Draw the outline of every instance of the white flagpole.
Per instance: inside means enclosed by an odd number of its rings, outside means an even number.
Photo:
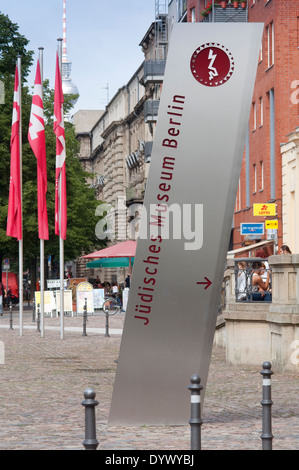
[[[45,280],[44,276],[45,270],[44,261],[45,257],[44,252],[44,240],[40,238],[40,286],[41,304],[40,317],[41,335],[42,339],[45,336],[44,331],[45,333],[44,324],[44,290]],[[39,58],[40,66],[41,80],[42,100],[43,98],[43,47],[39,47]]]
[[[19,241],[19,327],[20,337],[23,333],[23,219],[22,221],[21,234],[21,238]],[[23,211],[22,206],[22,105],[21,101],[22,97],[21,89],[22,91],[21,78],[21,56],[18,56],[17,65],[18,69],[19,81],[19,102],[20,110],[19,133],[20,160],[20,183],[21,211],[21,215]]]
[[[60,263],[60,338],[64,340],[64,241],[61,235],[61,210],[62,206],[61,189],[61,175],[60,173],[58,195],[59,193],[59,229]],[[62,39],[58,39],[58,53],[60,73],[62,79]],[[63,112],[62,114],[62,120],[63,118]]]

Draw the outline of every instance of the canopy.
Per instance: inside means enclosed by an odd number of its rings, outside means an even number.
[[[122,265],[116,263],[120,263],[120,261],[115,261],[116,264],[112,266],[108,266],[108,259],[106,266],[94,266],[96,265],[90,266],[92,264],[90,263],[87,264],[87,268],[91,267],[96,268],[94,267],[114,267],[129,266],[131,272],[134,259],[135,255],[137,242],[132,240],[128,240],[101,250],[83,256],[82,258],[95,259],[99,261],[104,258],[108,258],[110,263],[112,263],[112,258],[117,259],[124,258],[128,260],[128,264]]]
[[[130,259],[127,257],[123,257],[121,258],[105,258],[92,261],[86,264],[87,269],[88,268],[104,268],[123,267],[129,267],[130,265]],[[134,256],[131,260],[132,265],[133,267],[134,261]]]
[[[101,250],[83,256],[82,258],[91,258],[95,259],[104,258],[115,258],[126,257],[130,258],[135,256],[137,242],[132,240],[128,240]]]

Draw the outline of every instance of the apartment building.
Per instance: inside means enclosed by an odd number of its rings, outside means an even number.
[[[233,221],[232,234],[232,245],[234,249],[267,239],[275,239],[276,252],[283,243],[290,245],[293,252],[299,249],[299,241],[298,224],[294,223],[295,214],[299,212],[299,176],[298,159],[294,147],[297,142],[294,136],[299,123],[298,92],[299,0],[286,1],[276,0],[249,0],[245,2],[223,1],[187,0],[187,22],[220,22],[264,22],[264,29],[253,97],[248,132]],[[263,223],[267,220],[278,220],[278,229],[265,230],[264,235],[241,235],[241,223]],[[254,204],[275,204],[276,212],[273,216],[263,217],[255,216],[253,212]],[[293,155],[290,160],[289,148],[291,144]],[[289,134],[291,143],[286,146],[289,141]],[[291,188],[287,185],[291,181]]]

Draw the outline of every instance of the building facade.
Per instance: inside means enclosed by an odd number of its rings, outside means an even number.
[[[276,241],[275,253],[283,243],[289,245],[292,251],[298,248],[294,240],[299,236],[296,225],[291,236],[285,226],[296,212],[288,202],[283,206],[283,186],[288,179],[283,179],[281,145],[288,142],[288,135],[294,132],[299,124],[297,91],[298,57],[299,0],[282,1],[274,0],[248,0],[244,2],[214,2],[202,0],[187,0],[187,21],[264,22],[264,30],[253,97],[247,138],[232,228],[232,248],[236,249],[270,237],[275,237]],[[273,219],[278,221],[277,232],[265,230],[265,234],[260,236],[245,236],[241,234],[241,224],[251,222],[264,222]],[[258,203],[267,204],[271,203],[276,205],[276,215],[266,218],[253,215],[253,205]],[[298,214],[298,197],[294,188],[292,197]],[[298,171],[294,176],[296,183],[293,188],[298,187]]]

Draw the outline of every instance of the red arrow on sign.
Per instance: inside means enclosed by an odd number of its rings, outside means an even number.
[[[207,281],[203,282],[197,282],[197,284],[201,284],[205,285],[205,291],[212,283],[206,276],[205,279]]]

